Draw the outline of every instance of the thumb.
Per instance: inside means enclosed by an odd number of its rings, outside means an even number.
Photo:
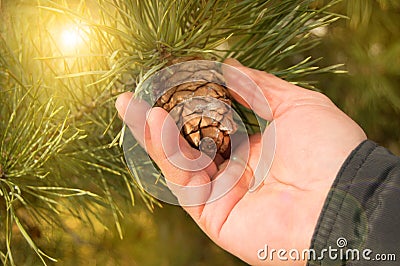
[[[243,66],[240,62],[232,58],[228,58],[230,59],[226,59],[222,65],[222,70],[226,85],[229,89],[230,93],[236,101],[255,112],[256,114],[265,119],[271,121],[273,118],[273,114],[268,102],[265,91],[263,89],[256,81],[256,76],[247,68]]]
[[[223,74],[228,88],[233,96],[238,102],[251,109],[263,118],[270,121],[286,111],[292,106],[302,102],[304,100],[313,99],[313,102],[323,100],[322,94],[302,88],[266,72],[249,68],[244,66],[238,61],[232,58],[227,58],[222,66]]]

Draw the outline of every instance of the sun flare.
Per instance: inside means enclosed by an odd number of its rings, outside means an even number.
[[[83,36],[82,31],[77,28],[67,28],[69,29],[64,29],[61,33],[61,43],[64,49],[64,50],[69,51],[77,49],[83,42]]]

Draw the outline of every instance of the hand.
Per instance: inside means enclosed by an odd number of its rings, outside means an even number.
[[[224,73],[228,86],[235,86],[243,91],[232,92],[232,96],[265,119],[273,121],[262,135],[256,134],[249,137],[249,160],[226,161],[219,165],[208,161],[198,150],[192,149],[180,134],[175,124],[166,111],[160,108],[150,108],[146,103],[132,99],[132,93],[124,93],[118,99],[116,104],[118,111],[136,138],[158,165],[169,182],[187,187],[204,185],[202,190],[188,194],[185,190],[171,185],[171,189],[181,202],[186,202],[194,197],[200,204],[193,206],[183,206],[203,231],[218,245],[250,264],[281,265],[305,265],[306,261],[293,261],[285,254],[287,261],[280,261],[275,251],[272,262],[270,257],[263,261],[258,258],[257,251],[268,245],[269,251],[283,249],[287,251],[294,249],[300,251],[309,248],[314,230],[328,192],[341,166],[352,150],[367,137],[359,126],[340,110],[325,96],[320,93],[303,89],[267,73],[245,67],[232,58],[224,62],[247,75],[261,88],[263,96],[268,100],[271,111],[259,102],[259,98],[253,90],[247,90],[239,84],[241,80],[236,77],[234,73]],[[260,166],[257,161],[261,153],[269,153],[264,149],[270,149],[272,145],[261,145],[268,140],[265,136],[275,134],[276,142],[275,156],[269,172],[263,183],[253,192],[248,191],[253,175]],[[209,182],[221,176],[235,176],[238,172],[240,180],[223,197],[212,201],[207,201],[219,188],[219,184]],[[182,154],[189,159],[197,159],[196,164],[205,166],[196,171],[188,171],[174,163],[182,159]],[[245,171],[235,171],[236,168],[245,168]],[[232,167],[226,167],[227,163],[232,163]],[[244,167],[241,162],[248,163]]]

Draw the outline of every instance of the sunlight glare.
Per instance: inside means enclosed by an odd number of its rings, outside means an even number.
[[[79,30],[80,29],[74,28],[76,29],[66,29],[62,31],[61,38],[62,43],[65,49],[69,50],[77,48],[83,41],[82,36]]]

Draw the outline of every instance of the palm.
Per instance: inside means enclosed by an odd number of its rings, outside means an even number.
[[[319,97],[315,98],[311,97],[301,105],[289,110],[274,120],[276,128],[276,139],[277,143],[274,161],[269,173],[263,184],[254,192],[245,194],[229,212],[226,222],[222,225],[216,242],[230,251],[234,254],[240,254],[244,260],[253,263],[260,262],[257,257],[256,251],[266,245],[277,250],[281,248],[288,250],[295,248],[300,251],[309,247],[311,237],[324,201],[332,182],[349,151],[354,148],[354,143],[359,141],[363,136],[362,132],[353,139],[349,133],[357,127],[331,103],[322,104],[324,99]],[[250,137],[250,149],[249,168],[255,169],[260,153],[260,143],[262,139],[260,133]],[[348,144],[340,145],[333,141],[335,137],[347,140]],[[339,126],[338,123],[349,123],[348,127]],[[275,260],[272,265],[277,265],[279,261]],[[244,240],[247,245],[242,245]]]

